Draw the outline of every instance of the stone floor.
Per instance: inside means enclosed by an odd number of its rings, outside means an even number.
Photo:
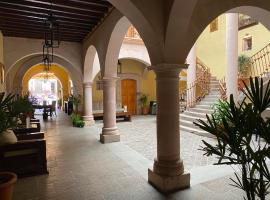
[[[136,116],[132,118],[132,122],[126,122],[118,123],[117,125],[121,134],[121,142],[127,145],[151,161],[156,155],[156,117],[148,115],[149,116]],[[181,155],[184,161],[185,169],[189,170],[195,167],[205,166],[210,165],[214,163],[216,159],[213,157],[209,157],[203,156],[203,152],[199,150],[202,144],[202,140],[214,145],[215,141],[213,138],[209,138],[200,136],[187,132],[181,131]],[[102,128],[102,121],[97,121],[97,127]]]
[[[190,154],[191,160],[185,163],[190,166],[191,180],[192,187],[188,189],[166,196],[161,194],[147,183],[147,168],[152,166],[151,155],[155,154],[154,147],[150,147],[149,153],[143,153],[147,146],[156,145],[152,138],[145,135],[146,134],[150,135],[154,133],[154,123],[153,118],[137,118],[131,123],[119,123],[118,125],[120,130],[123,134],[122,138],[123,142],[103,145],[98,140],[101,124],[97,123],[95,126],[81,129],[72,127],[70,121],[66,115],[60,114],[56,119],[50,120],[43,125],[46,133],[49,175],[37,176],[28,178],[20,179],[16,185],[13,200],[108,200],[112,199],[117,200],[155,200],[164,199],[199,200],[234,200],[243,199],[240,191],[228,185],[228,177],[233,171],[229,168],[224,168],[212,166],[201,166],[212,161],[197,161],[201,155],[196,153],[193,156],[192,151],[197,149],[200,138],[194,137],[193,135],[183,134],[182,141],[182,149],[186,147],[192,147],[192,150],[183,151],[187,159]],[[133,143],[132,141],[132,130],[139,135]],[[141,139],[147,141],[144,146],[139,143]],[[147,124],[152,122],[151,126],[143,125],[143,121]],[[139,131],[140,126],[148,128]],[[196,161],[196,165],[191,164]]]

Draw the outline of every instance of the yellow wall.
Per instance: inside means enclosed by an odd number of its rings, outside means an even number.
[[[122,73],[125,74],[134,74],[139,75],[139,76],[141,80],[141,92],[147,95],[148,95],[148,101],[156,100],[156,90],[155,73],[152,71],[147,71],[144,75],[144,70],[146,66],[142,63],[134,60],[128,59],[122,59],[121,61],[122,69]],[[102,90],[96,90],[96,82],[100,76],[100,73],[98,73],[94,80],[93,85],[93,102],[99,102],[103,101],[103,94]]]
[[[203,63],[204,63],[209,67],[211,72],[213,76],[217,76],[218,80],[219,79],[226,75],[225,74],[225,65],[226,59],[225,55],[226,37],[226,20],[225,15],[223,15],[218,18],[218,31],[212,32],[210,34],[210,26],[207,26],[197,41],[197,47],[196,51],[197,57],[201,59]]]
[[[148,71],[146,75],[142,81],[142,93],[144,93],[148,95],[148,100],[149,102],[155,100],[156,100],[156,82],[155,80],[156,76],[154,72],[152,71]]]
[[[197,47],[196,51],[198,57],[209,67],[211,72],[213,76],[215,76],[219,79],[225,76],[226,56],[225,52],[226,48],[226,19],[225,15],[218,16],[218,31],[210,33],[210,29],[208,25],[200,36],[197,41]],[[270,43],[270,37],[268,36],[269,32],[262,24],[259,24],[240,30],[238,36],[238,55],[244,54],[248,56],[252,55],[261,49],[265,46]],[[248,34],[252,36],[253,43],[252,50],[248,51],[242,51],[242,41],[246,34]]]
[[[70,79],[68,74],[63,68],[56,65],[52,65],[50,69],[50,72],[53,73],[58,78],[62,85],[63,95],[64,99],[66,99],[69,95],[70,88],[69,83],[69,79]],[[25,74],[23,78],[22,85],[23,87],[22,92],[24,93],[28,92],[28,83],[29,81],[33,76],[38,74],[44,72],[44,66],[42,65],[38,65],[30,68]]]
[[[93,82],[92,89],[92,96],[93,102],[99,102],[103,101],[103,91],[101,90],[97,90],[97,79],[98,81],[100,76],[101,77],[100,71],[96,76]]]

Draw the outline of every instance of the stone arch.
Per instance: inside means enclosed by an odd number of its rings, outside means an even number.
[[[67,97],[69,94],[70,89],[69,82],[69,75],[67,71],[62,67],[57,65],[52,65],[51,71],[54,75],[54,76],[59,82],[63,91],[62,96]],[[34,76],[39,74],[43,72],[43,66],[38,64],[39,65],[32,66],[31,68],[27,70],[22,79],[22,86],[24,86],[28,85],[29,82]],[[28,91],[28,88],[22,88],[26,90],[21,90],[24,92]],[[64,76],[62,75],[65,74]],[[31,70],[32,69],[34,70]]]
[[[270,10],[270,6],[269,1],[265,0],[260,1],[244,0],[235,1],[231,0],[222,1],[210,0],[193,0],[186,2],[179,0],[175,0],[167,3],[167,10],[168,16],[164,23],[165,23],[165,28],[164,57],[164,61],[171,63],[185,63],[186,58],[189,52],[196,41],[206,26],[218,16],[232,9],[245,6],[261,8],[266,10],[266,11]],[[257,14],[262,15],[259,11]]]
[[[202,0],[199,0],[195,8],[194,8],[192,17],[190,21],[189,26],[187,30],[187,34],[184,41],[182,41],[182,50],[181,55],[183,55],[183,60],[187,56],[189,51],[200,35],[207,26],[217,17],[222,14],[230,11],[237,8],[237,12],[244,13],[242,14],[248,13],[244,10],[241,8],[253,8],[266,11],[262,13],[258,12],[256,16],[263,22],[269,20],[265,17],[265,13],[268,13],[270,10],[270,6],[269,1],[265,0],[259,2],[257,1],[243,1],[245,0],[237,1],[219,1],[209,0],[206,2]],[[179,45],[177,41],[175,45]],[[266,26],[268,24],[263,24]]]
[[[24,75],[29,68],[38,64],[42,64],[41,62],[42,58],[42,54],[40,54],[36,53],[25,57],[19,60],[14,64],[12,68],[7,74],[7,81],[9,78],[9,82],[7,82],[7,90],[10,92],[20,93],[21,89],[21,82]],[[82,74],[70,63],[65,59],[60,56],[56,55],[54,57],[54,63],[63,68],[67,71],[73,82],[75,91],[76,93],[81,94],[82,92]]]
[[[122,56],[120,54],[119,59],[119,60],[124,59],[128,59],[137,61],[142,63],[146,65],[146,66],[150,66],[151,65],[149,61],[147,59],[134,57],[132,56],[126,56],[128,57]]]
[[[118,59],[120,51],[123,41],[125,35],[128,29],[131,24],[126,17],[122,17],[117,23],[114,28],[111,34],[106,53],[106,56],[104,69],[101,70],[104,77],[117,77],[117,67]]]
[[[83,81],[86,82],[92,82],[93,80],[100,70],[100,65],[98,53],[94,45],[90,45],[87,50],[86,53],[84,60],[84,77]]]
[[[111,4],[121,12],[134,26],[138,31],[143,40],[148,51],[150,59],[152,64],[157,64],[162,62],[163,58],[162,53],[164,49],[164,45],[163,38],[164,32],[162,24],[163,18],[164,17],[162,11],[163,7],[161,7],[160,3],[154,0],[150,0],[142,2],[137,2],[130,0],[123,1],[115,0],[108,0]],[[151,9],[153,12],[149,12]],[[155,12],[157,10],[160,12]]]
[[[247,15],[253,17],[257,20],[262,24],[270,31],[270,12],[264,9],[258,7],[246,6],[243,6],[239,7],[229,10],[228,13],[239,13]]]

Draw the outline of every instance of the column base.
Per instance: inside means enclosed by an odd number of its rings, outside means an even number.
[[[156,173],[151,169],[148,169],[148,182],[159,191],[163,193],[168,193],[183,189],[189,188],[190,186],[190,174],[186,172],[182,173],[184,174],[173,176],[166,176],[160,175]]]
[[[104,128],[103,127],[102,132],[100,135],[100,142],[105,144],[106,143],[120,142],[120,135],[117,128]]]
[[[83,121],[85,122],[85,126],[91,126],[95,124],[95,120],[94,120],[93,116],[83,116]]]

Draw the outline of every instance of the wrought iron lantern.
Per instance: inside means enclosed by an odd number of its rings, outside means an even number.
[[[45,18],[44,23],[44,33],[43,52],[43,58],[44,70],[46,74],[50,71],[51,65],[53,62],[54,52],[54,48],[58,48],[60,45],[60,39],[59,24],[56,17],[53,14],[53,10],[52,8],[53,4],[51,0],[51,8],[48,14]]]

